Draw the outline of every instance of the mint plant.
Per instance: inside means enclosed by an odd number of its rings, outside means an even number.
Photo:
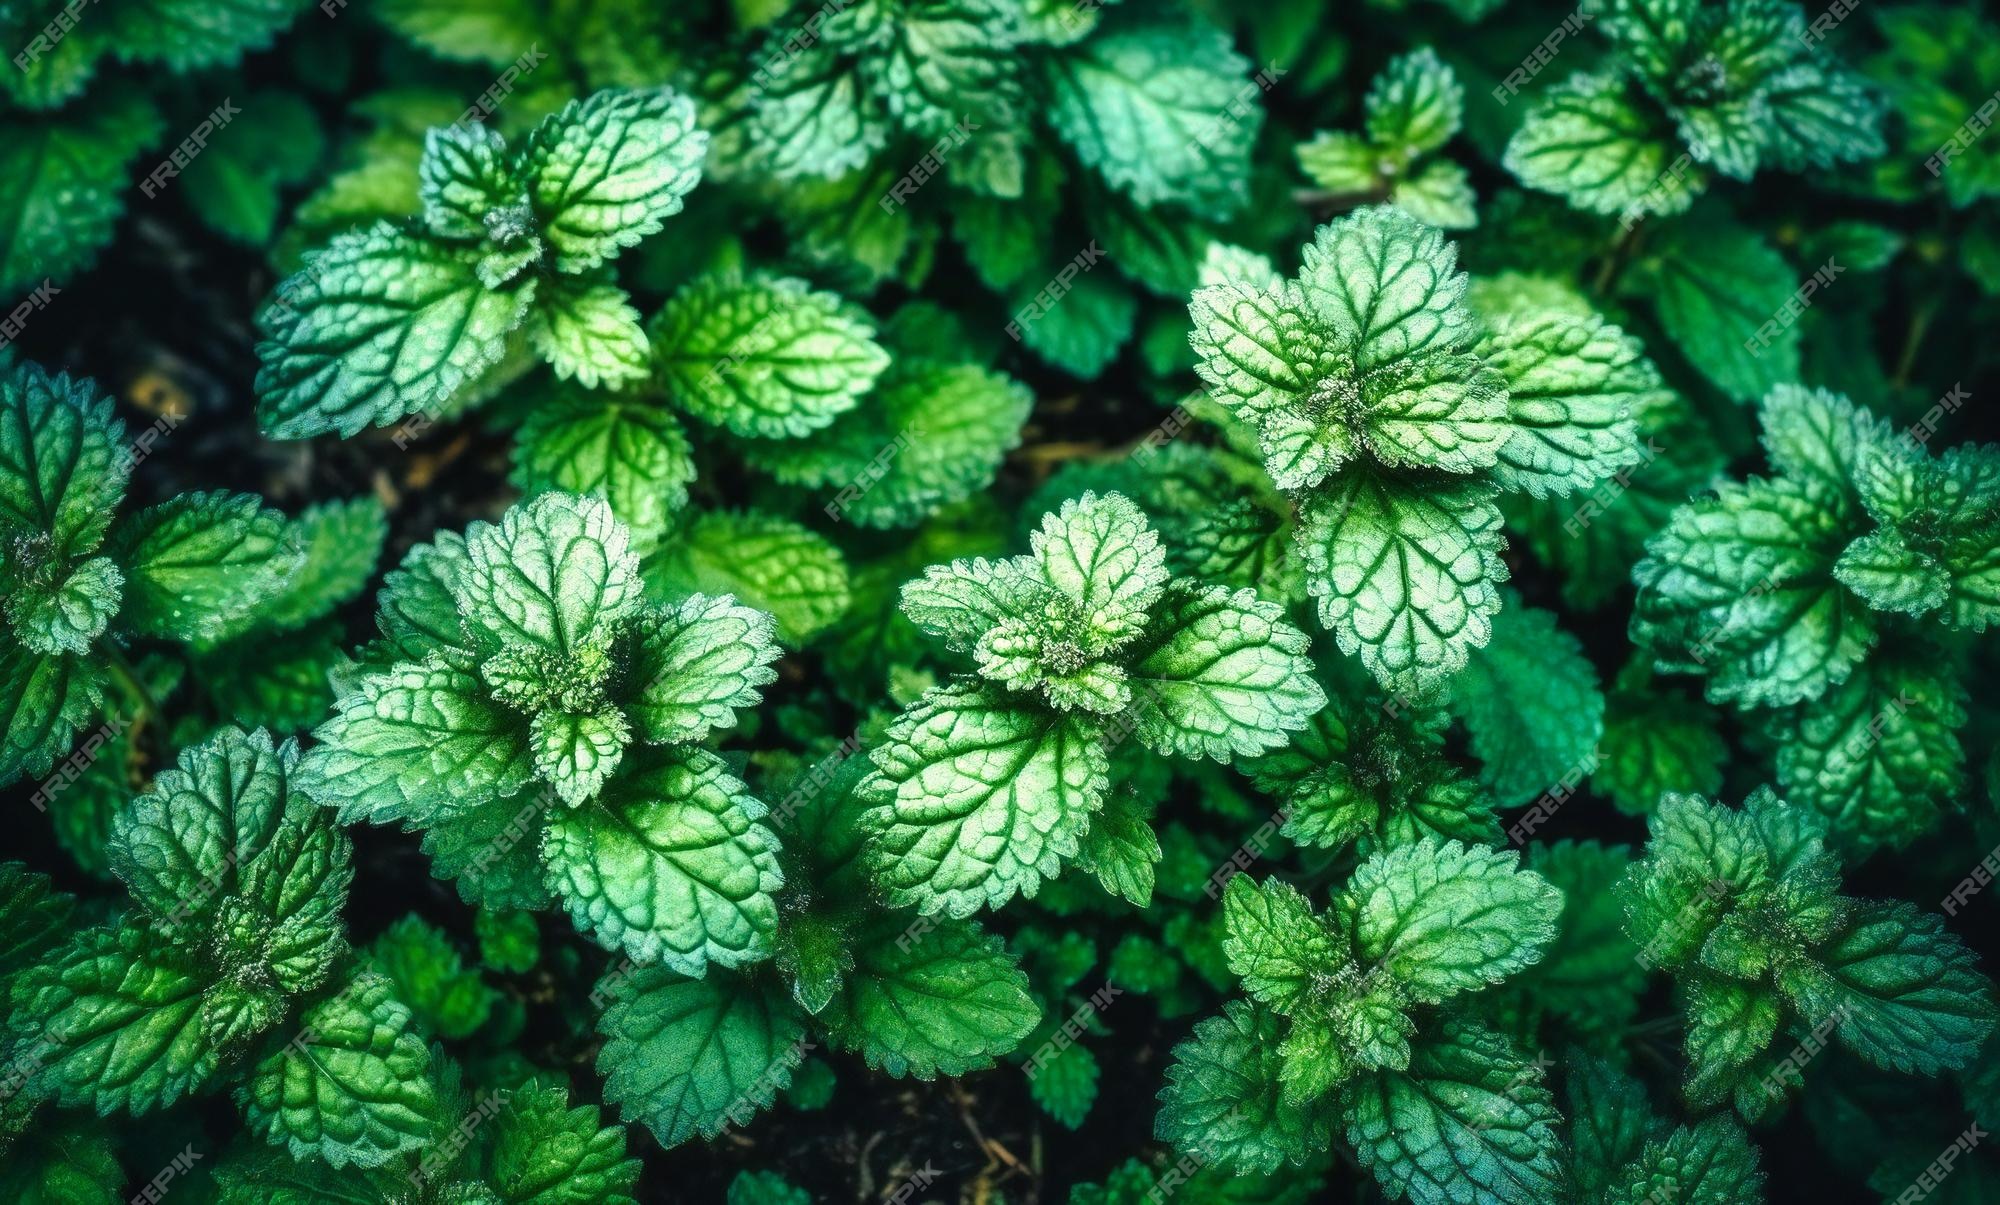
[[[1609,41],[1613,53],[1602,71],[1576,74],[1550,91],[1526,118],[1506,149],[1505,165],[1527,185],[1559,194],[1580,210],[1633,217],[1684,212],[1713,175],[1746,181],[1765,168],[1796,172],[1881,154],[1881,105],[1861,78],[1826,51],[1823,39],[1808,36],[1805,11],[1782,0],[1707,6],[1687,0],[1605,0],[1592,5],[1594,29]]]
[[[97,386],[20,361],[0,370],[0,566],[9,581],[0,646],[0,681],[6,689],[4,746],[0,746],[0,783],[45,774],[82,733],[112,715],[119,730],[159,706],[127,650],[140,642],[166,642],[192,649],[208,690],[233,714],[302,726],[298,703],[284,697],[269,665],[242,665],[240,641],[310,625],[364,585],[382,536],[368,531],[367,511],[328,506],[293,521],[252,495],[217,491],[188,493],[131,513],[119,513],[134,462],[141,456]],[[309,680],[303,688],[308,719],[325,704]],[[335,649],[303,658],[322,672]]]
[[[1518,855],[1426,838],[1364,859],[1324,913],[1287,883],[1235,877],[1225,894],[1225,953],[1249,1000],[1232,1000],[1176,1051],[1158,1121],[1159,1136],[1233,1171],[1269,1172],[1323,1152],[1338,1132],[1391,1196],[1442,1202],[1468,1190],[1501,1201],[1546,1200],[1563,1186],[1554,1104],[1536,1065],[1502,1035],[1436,1009],[1459,995],[1489,986],[1536,962],[1552,936],[1562,896],[1539,877],[1518,867]]]
[[[773,961],[753,970],[687,979],[669,967],[620,965],[600,982],[592,997],[606,1005],[597,1027],[606,1040],[598,1058],[608,1098],[644,1121],[664,1146],[715,1135],[767,1109],[820,1042],[860,1055],[868,1066],[892,1076],[928,1080],[990,1067],[1032,1031],[1041,1017],[1024,974],[1001,941],[972,920],[925,916],[880,905],[887,886],[868,863],[868,798],[861,788],[868,760],[836,754],[807,768],[782,803],[785,881]]]
[[[679,212],[699,177],[708,142],[688,98],[664,89],[602,91],[545,119],[521,148],[511,154],[500,136],[481,123],[433,129],[419,167],[423,215],[408,229],[385,223],[340,236],[318,253],[261,316],[259,410],[265,429],[275,437],[294,438],[387,425],[412,415],[461,409],[516,356],[528,353],[585,384],[630,380],[646,372],[646,338],[625,293],[607,277],[606,265]]]
[[[1715,496],[1677,509],[1634,572],[1640,591],[1631,634],[1660,670],[1702,673],[1709,699],[1752,709],[1778,743],[1778,782],[1788,797],[1827,816],[1837,842],[1859,850],[1907,842],[1930,827],[1962,782],[1964,754],[1955,731],[1965,722],[1964,687],[1949,661],[1934,654],[1932,641],[1984,630],[2000,602],[1989,522],[1997,502],[1995,449],[1976,445],[1932,456],[1920,444],[1838,395],[1788,386],[1774,391],[1761,408],[1764,449],[1777,476],[1724,485]]]
[[[388,581],[380,604],[378,664],[345,692],[300,766],[300,789],[343,818],[424,829],[427,853],[466,899],[491,907],[538,908],[559,898],[577,925],[606,947],[694,974],[767,956],[776,919],[773,895],[782,882],[764,807],[701,740],[756,700],[777,654],[770,617],[722,597],[695,596],[673,606],[646,603],[627,533],[602,502],[553,492],[524,503],[501,519],[415,549]]]
[[[1995,450],[1978,443],[2000,269],[1994,20],[1961,4],[1782,0],[1264,0],[504,0],[0,0],[0,607],[0,787],[16,787],[0,898],[0,1201],[588,1205],[687,1200],[1429,1205],[2000,1199],[1992,908],[2000,905],[1999,755]]]
[[[1447,230],[1476,225],[1476,199],[1463,168],[1448,160],[1430,158],[1458,133],[1463,123],[1464,94],[1455,73],[1427,47],[1393,61],[1374,79],[1364,103],[1364,126],[1361,135],[1327,130],[1297,148],[1299,163],[1315,184],[1331,193],[1390,201],[1423,223]]]
[[[1506,572],[1496,495],[1502,489],[1564,495],[1637,460],[1630,405],[1653,384],[1653,370],[1634,341],[1607,323],[1552,310],[1492,316],[1484,329],[1465,299],[1467,284],[1450,243],[1399,208],[1369,207],[1320,229],[1295,280],[1249,263],[1195,292],[1190,305],[1199,370],[1217,402],[1254,430],[1273,484],[1297,497],[1298,525],[1292,536],[1323,625],[1387,687],[1413,694],[1428,692],[1464,664],[1471,649],[1487,642]]]
[[[26,1091],[65,1105],[143,1114],[230,1080],[251,1132],[299,1157],[321,1158],[335,1167],[374,1167],[419,1145],[433,1100],[427,1049],[384,978],[356,968],[340,918],[352,873],[350,843],[330,817],[292,789],[299,756],[295,744],[274,745],[268,734],[228,730],[189,750],[120,816],[111,839],[111,867],[132,897],[126,914],[78,931],[10,980],[9,1062],[27,1070]]]
[[[1781,1037],[1830,1029],[1834,1040],[1879,1067],[1928,1076],[1968,1065],[1999,1020],[1991,980],[1974,968],[1971,954],[1936,916],[1900,901],[1854,900],[1841,894],[1840,864],[1826,846],[1824,821],[1764,788],[1735,811],[1693,796],[1668,795],[1653,816],[1647,852],[1620,884],[1629,934],[1648,964],[1672,975],[1688,1021],[1686,1097],[1695,1109],[1728,1104],[1750,1121],[1764,1116],[1802,1084],[1801,1068]]]
[[[997,562],[974,558],[937,567],[903,589],[903,609],[918,626],[977,667],[929,691],[887,730],[883,744],[871,752],[876,770],[861,788],[872,801],[870,861],[893,902],[959,917],[1028,893],[1082,852],[1109,789],[1109,746],[1130,736],[1163,755],[1226,761],[1270,749],[1326,702],[1304,656],[1307,638],[1253,592],[1174,581],[1145,515],[1124,496],[1085,494],[1044,519],[1028,554]]]

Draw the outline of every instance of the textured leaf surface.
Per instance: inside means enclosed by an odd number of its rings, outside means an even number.
[[[697,977],[711,964],[730,968],[769,957],[779,919],[774,895],[785,881],[777,866],[777,837],[761,822],[767,811],[714,755],[704,751],[664,752],[642,750],[595,802],[555,814],[542,849],[552,885],[579,927],[607,947],[646,965],[659,965]]]
[[[870,855],[878,879],[895,902],[960,917],[1035,890],[1078,850],[1079,840],[1108,788],[1107,759],[1101,738],[1085,720],[1019,703],[989,688],[958,685],[936,688],[890,725],[882,743],[870,751],[878,771],[862,787],[876,803],[869,822],[875,833]]]
[[[434,1098],[429,1053],[422,1039],[412,1031],[410,1011],[394,998],[387,978],[364,975],[342,992],[303,1013],[300,1039],[259,1064],[240,1093],[249,1127],[272,1142],[285,1144],[297,1159],[320,1158],[337,1168],[377,1166],[428,1141]]]
[[[671,1148],[695,1136],[712,1137],[766,1107],[791,1078],[791,1071],[804,1056],[802,1016],[777,984],[719,973],[689,981],[659,968],[639,968],[614,989],[608,981],[599,991],[613,990],[614,998],[597,1023],[605,1039],[596,1063],[605,1080],[605,1098],[648,1127],[663,1146]]]
[[[992,1065],[994,1057],[1011,1051],[1038,1023],[1041,1014],[1028,991],[1028,981],[1000,940],[967,921],[918,921],[907,914],[884,914],[855,936],[855,965],[822,1017],[838,1045],[861,1052],[868,1065],[893,1075],[928,1080],[942,1074],[955,1076]]]
[[[350,437],[370,424],[382,426],[414,413],[443,411],[463,387],[502,358],[507,335],[524,319],[533,289],[487,290],[475,273],[476,255],[382,225],[338,236],[299,274],[280,287],[279,298],[260,315],[263,334],[257,383],[260,419],[266,432],[276,438],[303,438],[332,431]]]

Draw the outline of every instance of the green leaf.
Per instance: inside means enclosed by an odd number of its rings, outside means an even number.
[[[1016,316],[1009,334],[1018,330],[1019,341],[1048,364],[1082,379],[1095,379],[1112,362],[1133,334],[1139,302],[1132,290],[1108,273],[1092,272],[1075,277],[1058,297],[1054,283],[1070,265],[1095,264],[1093,247],[1089,246],[1044,277],[1041,270],[1028,273],[1008,295],[1007,309]]]
[[[1134,791],[1113,791],[1083,838],[1077,861],[1079,866],[1093,875],[1106,892],[1142,907],[1149,907],[1155,884],[1156,870],[1162,851],[1150,821],[1150,810]]]
[[[1556,933],[1555,923],[1563,904],[1562,895],[1538,875],[1520,868],[1518,854],[1428,838],[1372,855],[1355,870],[1346,892],[1344,911],[1352,915],[1356,957],[1365,963],[1382,965],[1420,999],[1438,1001],[1491,984],[1540,960]]]
[[[1623,931],[1623,916],[1614,889],[1632,859],[1624,849],[1585,842],[1560,841],[1551,845],[1531,844],[1526,865],[1560,891],[1564,899],[1555,937],[1541,961],[1510,980],[1503,990],[1511,1000],[1520,1001],[1530,1017],[1548,1016],[1578,1033],[1580,1041],[1620,1034],[1637,1009],[1646,974],[1636,947]]]
[[[570,1108],[564,1089],[532,1085],[514,1090],[494,1123],[489,1179],[499,1199],[511,1205],[632,1205],[642,1165],[628,1154],[624,1127],[602,1124],[598,1107],[587,1105]]]
[[[1099,1094],[1100,1071],[1098,1061],[1088,1048],[1078,1045],[1068,1047],[1049,1060],[1036,1064],[1035,1071],[1029,1080],[1029,1093],[1042,1110],[1067,1129],[1075,1130],[1085,1121]]]
[[[530,724],[530,741],[537,775],[568,806],[574,808],[592,799],[619,767],[625,745],[631,736],[629,725],[616,709],[581,714],[547,709],[534,716]]]
[[[1415,1043],[1407,1071],[1381,1070],[1354,1090],[1347,1107],[1347,1140],[1390,1198],[1408,1197],[1418,1205],[1434,1205],[1471,1200],[1527,1205],[1564,1199],[1559,1116],[1538,1064],[1525,1058],[1502,1036],[1461,1022],[1448,1022],[1433,1038]]]
[[[127,167],[140,151],[158,139],[165,123],[151,101],[141,91],[113,82],[54,114],[30,114],[11,107],[0,120],[0,233],[0,295],[11,298],[46,281],[65,280],[91,264],[111,237],[126,204]],[[47,304],[65,304],[51,296]]]
[[[779,919],[774,895],[785,883],[777,862],[777,839],[762,822],[767,810],[715,755],[702,750],[668,751],[641,749],[596,801],[554,814],[541,850],[551,884],[579,928],[607,947],[645,965],[660,965],[689,976],[701,976],[709,966],[735,967],[770,957]]]
[[[255,246],[268,245],[275,231],[281,205],[280,188],[305,182],[312,174],[327,144],[313,109],[300,95],[273,89],[261,89],[240,102],[241,113],[232,116],[212,143],[186,166],[180,186],[186,189],[189,202],[205,223],[228,238]],[[281,10],[292,7],[273,0],[273,6]]]
[[[51,592],[38,591],[33,583],[24,582],[21,591],[7,600],[4,610],[14,635],[29,652],[43,655],[86,654],[117,613],[123,599],[123,577],[108,557],[94,557],[77,565]]]
[[[1301,509],[1297,542],[1322,623],[1333,632],[1343,654],[1356,655],[1379,683],[1415,695],[1465,666],[1471,650],[1491,638],[1491,618],[1502,605],[1498,583],[1508,575],[1499,553],[1504,543],[1491,486],[1450,478],[1393,477],[1356,473],[1343,476],[1330,491],[1313,496]]]
[[[744,1170],[738,1173],[730,1184],[726,1205],[812,1205],[810,1193],[797,1187],[776,1172]]]
[[[684,506],[697,466],[682,426],[669,410],[641,398],[564,389],[541,401],[516,434],[511,481],[526,492],[559,491],[603,499],[630,530],[635,548],[643,553],[665,539],[672,517]]]
[[[1566,783],[1571,787],[1597,764],[1597,748],[1604,731],[1605,700],[1595,671],[1576,638],[1559,627],[1553,613],[1524,605],[1509,589],[1488,644],[1472,653],[1467,668],[1451,680],[1451,706],[1470,732],[1473,751],[1481,760],[1481,779],[1504,806],[1527,803]]]
[[[701,420],[753,438],[799,437],[826,427],[871,389],[890,362],[869,325],[851,316],[834,293],[815,291],[803,280],[757,275],[746,278],[711,274],[682,289],[652,321],[649,328],[659,381],[676,403]]]
[[[1668,1200],[1692,1205],[1732,1205],[1736,1202],[1761,1200],[1765,1177],[1758,1165],[1758,1153],[1741,1126],[1729,1117],[1709,1117],[1693,1127],[1678,1127],[1662,1141],[1648,1142],[1640,1156],[1607,1186],[1607,1200],[1621,1201]]]
[[[1161,598],[1168,581],[1164,552],[1144,513],[1123,494],[1085,492],[1081,497],[1066,501],[1056,514],[1045,515],[1039,529],[1031,535],[1032,558],[1044,581],[1076,606],[1085,631],[1084,638],[1120,645],[1137,636],[1147,624],[1149,612]]]
[[[995,1058],[1014,1049],[1042,1019],[1023,974],[1000,941],[971,922],[915,918],[886,912],[855,934],[855,966],[821,1017],[837,1046],[861,1053],[868,1065],[894,1076],[930,1080],[940,1075],[955,1076],[991,1066]]]
[[[605,1041],[597,1056],[597,1068],[605,1077],[605,1098],[648,1126],[663,1147],[672,1148],[697,1135],[709,1139],[768,1106],[812,1045],[805,1042],[801,1015],[776,981],[716,973],[691,981],[660,968],[639,968],[618,984],[606,980],[597,991],[614,996],[597,1023]]]
[[[1674,513],[1668,526],[1647,543],[1647,556],[1633,571],[1639,594],[1632,625],[1634,641],[1653,655],[1658,669],[1708,673],[1708,697],[1749,706],[1789,704],[1818,696],[1847,676],[1877,640],[1876,623],[1867,608],[1832,579],[1830,570],[1842,537],[1826,493],[1782,479],[1723,484],[1715,496],[1690,503]]]
[[[1326,703],[1326,695],[1312,676],[1308,637],[1286,621],[1283,607],[1261,600],[1249,589],[1183,587],[1170,591],[1155,610],[1152,630],[1132,667],[1134,732],[1141,740],[1162,753],[1223,761],[1258,754],[1283,743]]]
[[[708,143],[708,133],[697,128],[694,102],[666,87],[645,90],[605,89],[571,103],[539,124],[521,153],[538,228],[556,253],[556,270],[569,273],[587,271],[662,228],[665,218],[679,212],[699,178]]]
[[[1371,142],[1409,156],[1440,149],[1462,126],[1464,92],[1453,72],[1430,47],[1392,59],[1375,78],[1365,99],[1366,129]]]
[[[1847,679],[1818,699],[1769,716],[1766,726],[1777,742],[1776,772],[1779,789],[1790,802],[1812,808],[1828,818],[1835,841],[1865,851],[1881,845],[1901,846],[1930,830],[1964,790],[1965,753],[1955,732],[1966,722],[1965,691],[1940,653],[1918,643],[1915,655],[1902,652],[1870,657]]]
[[[521,790],[533,775],[527,727],[518,715],[490,701],[476,677],[439,663],[403,663],[362,679],[355,691],[338,701],[335,716],[314,732],[318,742],[303,758],[296,781],[300,789],[325,806],[337,808],[343,824],[360,819],[422,821],[466,811]]]
[[[1968,1066],[2000,1020],[1992,982],[1977,970],[1977,959],[1938,917],[1902,901],[1865,901],[1856,906],[1849,925],[1829,943],[1815,951],[1817,958],[1780,972],[1780,985],[1804,1017],[1843,1017],[1835,1032],[1840,1041],[1875,1065],[1904,1073],[1931,1075]]]
[[[1254,884],[1246,874],[1232,876],[1223,898],[1226,935],[1221,946],[1231,969],[1249,994],[1277,1012],[1286,1015],[1315,1004],[1320,981],[1352,962],[1343,942],[1313,911],[1309,902],[1295,887],[1276,879]]]
[[[41,1068],[32,1082],[65,1105],[141,1113],[164,1107],[205,1086],[218,1070],[221,1052],[202,1035],[202,993],[209,984],[186,955],[141,927],[122,926],[84,930],[46,961],[27,968],[13,981],[11,1014],[23,1041],[14,1056],[15,1065]]]
[[[449,124],[425,131],[418,173],[424,225],[433,235],[456,241],[480,240],[489,234],[488,218],[495,211],[524,202],[523,186],[508,161],[503,137],[481,122]]]
[[[53,890],[48,876],[29,870],[22,862],[0,862],[0,991],[16,972],[41,960],[61,944],[72,927],[69,923],[77,902],[73,897]]]
[[[480,909],[474,917],[474,929],[479,942],[480,960],[489,971],[510,974],[524,974],[533,969],[540,957],[540,935],[534,916],[528,912],[491,909]]]
[[[637,611],[640,602],[639,561],[630,548],[630,534],[601,500],[548,492],[509,509],[498,524],[476,523],[467,532],[465,569],[456,591],[460,614],[468,630],[500,646],[520,645],[570,656]]]
[[[1272,1011],[1241,1000],[1225,1001],[1222,1014],[1197,1023],[1192,1037],[1176,1046],[1159,1097],[1161,1103],[1154,1134],[1182,1151],[1233,1174],[1273,1172],[1288,1164],[1299,1165],[1328,1149],[1332,1138],[1333,1111],[1319,1104],[1294,1104],[1283,1097],[1280,1085],[1282,1020]]]
[[[696,595],[728,595],[776,619],[781,640],[802,645],[845,613],[849,603],[849,572],[838,548],[825,538],[792,520],[750,512],[709,512],[681,526],[678,536],[647,558],[643,570],[649,596],[675,604]]]
[[[1595,1199],[1604,1192],[1615,1176],[1642,1153],[1650,1131],[1659,1128],[1641,1084],[1603,1059],[1572,1052],[1565,1060],[1566,1115],[1571,1123],[1572,1150],[1569,1162],[1571,1185],[1582,1199]]]
[[[741,449],[749,462],[788,484],[834,487],[839,491],[822,509],[835,520],[851,520],[865,527],[909,527],[948,503],[961,500],[990,484],[1006,452],[1017,446],[1033,401],[1032,393],[1011,378],[970,365],[903,360],[891,366],[872,395],[825,430],[795,441],[746,441]]]
[[[1776,250],[1746,226],[1692,215],[1661,230],[1648,253],[1627,276],[1624,292],[1652,299],[1664,331],[1698,372],[1734,401],[1747,401],[1763,396],[1772,386],[1798,380],[1800,326],[1781,324],[1780,311],[1792,301],[1801,277]]]
[[[0,1194],[16,1205],[118,1205],[125,1180],[111,1135],[89,1121],[81,1119],[45,1119],[11,1140],[6,1162],[0,1165]]]
[[[410,414],[443,412],[469,383],[502,360],[510,333],[524,321],[534,294],[532,278],[512,290],[486,288],[477,274],[478,252],[453,247],[381,224],[340,235],[309,261],[305,270],[280,285],[277,299],[260,314],[259,417],[266,434],[290,440],[331,432],[350,437],[369,425],[385,426]]]
[[[4,721],[4,743],[0,743],[0,782],[10,782],[21,776],[45,774],[58,756],[69,749],[76,731],[91,720],[105,702],[108,674],[93,661],[71,654],[39,654],[11,641],[0,641],[0,721]]]
[[[1150,16],[1146,19],[1120,22],[1081,43],[1060,49],[1046,58],[1046,82],[1052,98],[1049,121],[1082,161],[1143,207],[1173,201],[1202,216],[1229,217],[1246,202],[1250,150],[1263,117],[1248,62],[1231,49],[1231,39],[1220,29],[1192,17]]]
[[[185,942],[211,937],[226,962],[239,950],[283,991],[295,994],[318,986],[346,947],[341,915],[351,875],[351,847],[344,833],[307,799],[293,794],[287,780],[298,753],[291,743],[275,748],[267,733],[225,728],[203,743],[183,750],[174,767],[158,774],[151,789],[116,816],[109,852],[109,867],[166,932]]]
[[[628,709],[641,739],[657,744],[698,742],[712,730],[734,726],[736,710],[756,705],[763,687],[777,679],[769,664],[780,656],[771,615],[737,604],[728,596],[713,598],[697,593],[670,610],[649,612],[639,621],[628,670],[632,693]]]
[[[1657,688],[1649,691],[1614,690],[1606,701],[1601,756],[1591,774],[1592,787],[1629,815],[1648,815],[1665,792],[1679,792],[1711,796],[1721,788],[1728,749],[1720,731],[1720,715],[1706,703]]]
[[[406,1004],[425,1032],[446,1040],[461,1041],[471,1036],[486,1023],[501,995],[485,983],[476,969],[466,968],[460,951],[445,933],[412,912],[392,924],[368,948],[364,956],[369,966],[391,980],[395,996]]]
[[[1638,341],[1598,318],[1549,312],[1496,319],[1475,350],[1506,380],[1508,419],[1514,430],[1500,449],[1494,475],[1505,488],[1525,491],[1538,498],[1550,493],[1565,494],[1603,479],[1641,460],[1635,414],[1665,388],[1657,371],[1644,356]]]
[[[254,495],[215,491],[182,495],[129,517],[121,523],[112,542],[113,556],[124,566],[126,581],[124,621],[140,634],[184,640],[203,647],[243,633],[259,623],[259,609],[288,586],[305,562],[305,545],[280,512],[264,507]]]
[[[322,617],[360,593],[373,574],[388,531],[382,502],[372,496],[363,496],[344,502],[329,502],[310,507],[291,523],[287,538],[303,550],[303,561],[278,595],[258,607],[258,627],[268,629],[294,629]]]
[[[874,805],[868,821],[875,834],[868,854],[877,879],[894,903],[963,918],[983,906],[997,906],[1019,892],[1031,895],[1079,849],[1080,839],[1108,791],[1108,761],[1103,741],[1087,719],[1025,705],[990,687],[961,684],[935,688],[890,725],[881,743],[869,753],[878,770],[862,786]]]
[[[582,387],[615,389],[643,379],[651,373],[650,348],[637,311],[626,293],[615,285],[558,276],[539,289],[528,329],[530,339],[562,380],[575,379]]]
[[[25,361],[0,369],[0,536],[11,542],[25,538],[48,537],[50,558],[65,560],[88,553],[101,541],[124,494],[131,461],[125,450],[125,425],[113,413],[112,402],[89,381],[49,374],[36,365]],[[11,569],[18,551],[3,552]]]
[[[249,1128],[274,1144],[283,1143],[297,1159],[322,1158],[335,1168],[380,1166],[396,1156],[428,1145],[435,1098],[430,1073],[430,1055],[422,1039],[411,1030],[411,1011],[395,999],[388,979],[364,973],[344,990],[303,1013],[299,1038],[259,1064],[239,1093]]]
[[[1507,144],[1502,164],[1527,186],[1561,196],[1573,206],[1591,213],[1639,216],[1685,212],[1705,182],[1705,171],[1691,163],[1682,164],[1670,132],[1644,111],[1627,82],[1616,75],[1576,75],[1548,90]]]

